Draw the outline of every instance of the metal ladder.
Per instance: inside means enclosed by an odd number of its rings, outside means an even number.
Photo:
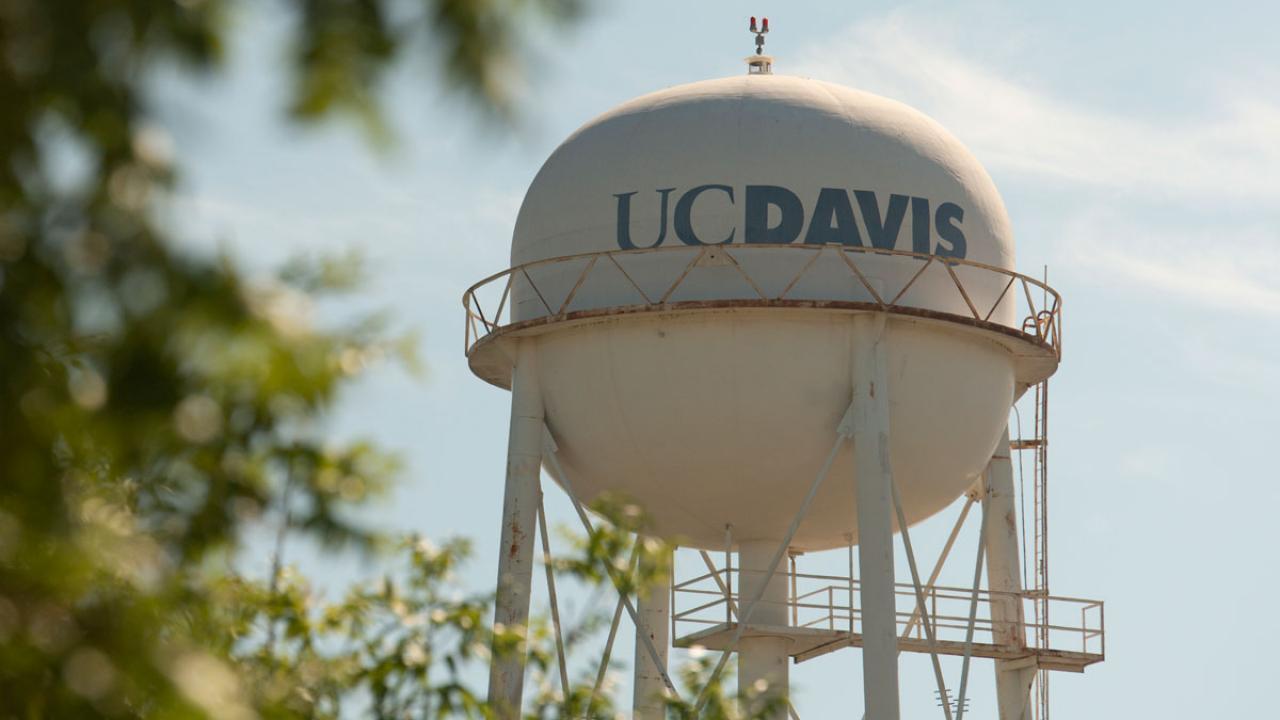
[[[1049,648],[1049,625],[1048,514],[1047,504],[1048,380],[1034,386],[1034,417],[1033,434],[1031,438],[1020,437],[1011,443],[1014,451],[1032,451],[1033,461],[1032,513],[1032,573],[1032,587],[1025,592],[1033,601],[1035,632],[1034,645],[1039,648]],[[1049,720],[1049,693],[1048,672],[1042,669],[1037,672],[1031,691],[1034,698],[1034,720]],[[1027,523],[1024,516],[1022,524],[1023,546],[1026,550]],[[1027,496],[1023,487],[1023,497]]]
[[[1035,594],[1034,602],[1037,646],[1043,648],[1049,647],[1048,598],[1049,594],[1048,549],[1047,473],[1048,419],[1048,380],[1036,385],[1035,396],[1035,434],[1039,442],[1034,454],[1035,460],[1033,473],[1034,487],[1034,557],[1035,578],[1033,590]],[[1035,720],[1049,720],[1049,674],[1041,669],[1037,673],[1034,685],[1036,700]]]

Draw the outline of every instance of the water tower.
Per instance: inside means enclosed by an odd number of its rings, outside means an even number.
[[[897,653],[906,648],[902,599],[918,609],[915,596],[894,582],[894,534],[941,511],[968,492],[983,502],[984,516],[1011,520],[985,523],[990,647],[1026,645],[1007,423],[1015,399],[1053,374],[1060,359],[1060,303],[1051,289],[1015,271],[1013,233],[1000,196],[981,164],[942,126],[902,103],[830,83],[772,74],[772,60],[757,50],[745,75],[681,85],[628,101],[585,124],[550,156],[530,186],[515,225],[509,269],[484,280],[467,293],[469,364],[478,377],[513,392],[496,621],[510,626],[527,623],[541,467],[582,507],[604,492],[619,492],[644,506],[655,534],[696,550],[738,553],[736,588],[727,567],[713,578],[725,594],[725,623],[699,635],[700,642],[739,653],[739,683],[786,693],[788,662],[830,641],[801,631],[795,571],[787,572],[785,557],[857,545],[848,587],[848,630],[830,628],[862,649],[867,718],[898,718]],[[665,591],[640,600],[636,717],[662,717],[647,694],[663,691],[671,596]],[[995,652],[1002,717],[1022,718],[1028,673],[1044,666]],[[524,663],[515,658],[493,664],[489,698],[499,708],[519,707]],[[947,649],[927,613],[911,622],[928,627],[930,653]]]

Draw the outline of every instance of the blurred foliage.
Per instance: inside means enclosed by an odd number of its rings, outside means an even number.
[[[573,550],[568,555],[555,558],[552,563],[555,570],[592,584],[609,586],[631,595],[671,576],[671,547],[661,541],[643,534],[648,521],[640,507],[620,494],[606,493],[592,502],[591,509],[604,522],[595,522],[589,532],[582,534],[566,529],[561,531],[562,538]]]
[[[399,473],[396,459],[367,442],[334,443],[324,436],[325,419],[355,376],[384,361],[414,366],[412,339],[394,337],[376,314],[329,324],[316,319],[316,302],[358,289],[362,273],[356,258],[302,259],[270,279],[248,279],[230,260],[192,255],[160,220],[179,171],[168,134],[156,124],[146,80],[154,68],[179,64],[194,73],[218,72],[239,3],[226,0],[0,0],[0,718],[189,718],[486,717],[489,713],[473,689],[491,652],[527,652],[538,691],[531,702],[534,717],[612,716],[612,703],[587,678],[562,692],[552,633],[540,620],[527,629],[491,629],[491,597],[466,595],[452,577],[467,548],[457,541],[436,549],[418,538],[400,545],[403,566],[372,588],[354,588],[339,602],[324,605],[281,559],[285,537],[372,552],[391,543],[353,520],[353,508],[386,489]],[[510,119],[520,85],[518,61],[533,20],[551,28],[576,16],[576,0],[277,0],[295,20],[285,63],[293,81],[282,105],[294,121],[352,118],[377,141],[387,137],[380,87],[394,64],[413,54],[488,116]],[[627,571],[638,516],[624,505],[577,546],[554,570],[590,584],[616,578],[630,591],[670,569],[655,559],[638,577]],[[272,570],[263,581],[241,576],[232,567],[249,531],[280,531]],[[603,622],[592,616],[569,639],[570,647],[589,642]],[[661,556],[662,547],[641,542],[639,553]]]
[[[342,601],[330,604],[318,602],[304,579],[286,568],[269,583],[228,575],[210,586],[225,634],[216,639],[216,656],[228,659],[239,675],[234,682],[241,697],[253,697],[262,716],[284,718],[334,718],[359,716],[390,720],[407,718],[494,717],[477,692],[493,653],[525,652],[533,695],[526,703],[524,717],[534,720],[620,717],[611,682],[595,687],[596,666],[570,682],[567,693],[562,689],[553,628],[536,618],[527,630],[491,627],[492,596],[469,594],[456,581],[455,572],[470,553],[467,541],[455,540],[438,547],[419,537],[409,537],[398,547],[403,566],[368,586],[353,587]],[[685,696],[668,700],[670,718],[738,720],[775,716],[776,704],[762,704],[751,713],[743,713],[737,695],[726,693],[722,681],[710,684],[700,713],[693,707],[699,691],[709,682],[713,664],[709,655],[681,670]],[[594,611],[581,618],[579,628],[565,629],[565,653],[572,659],[580,647],[593,662],[600,656],[597,640],[609,621]],[[596,532],[617,536],[607,542],[632,553],[637,548],[625,540],[635,535],[612,522],[603,522]],[[638,565],[658,562],[671,548],[641,544]],[[560,576],[590,583],[590,578],[569,570]],[[620,559],[597,555],[590,564],[603,565]],[[633,576],[625,582],[638,591],[644,584]],[[758,690],[747,694],[750,705]],[[731,665],[722,678],[733,676]]]
[[[564,27],[580,15],[582,0],[292,0],[298,11],[298,39],[291,56],[296,75],[289,110],[296,119],[310,120],[340,112],[358,119],[376,140],[386,137],[385,115],[377,92],[392,62],[409,52],[417,52],[436,68],[448,86],[469,96],[487,114],[510,121],[525,80],[524,69],[534,63],[523,57],[529,50],[523,41],[535,33],[532,26]]]
[[[362,705],[360,715],[379,718],[484,717],[483,698],[475,696],[464,673],[469,665],[486,663],[494,639],[487,625],[492,608],[486,597],[467,597],[454,585],[453,572],[467,553],[467,543],[458,540],[438,548],[423,539],[411,538],[403,546],[407,566],[370,587],[353,587],[342,601],[318,606],[306,581],[290,571],[281,572],[272,584],[229,576],[214,587],[222,607],[232,608],[222,650],[244,674],[245,686],[255,688],[268,717],[351,717],[352,705]]]

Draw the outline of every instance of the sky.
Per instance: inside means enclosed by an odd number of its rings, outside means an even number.
[[[372,282],[354,306],[389,310],[399,328],[420,333],[425,376],[378,369],[345,395],[328,428],[336,437],[370,437],[405,456],[405,479],[365,517],[388,531],[472,537],[477,555],[462,579],[474,589],[491,588],[495,574],[509,396],[470,375],[463,355],[462,292],[473,282],[507,267],[511,231],[523,193],[546,156],[579,125],[626,99],[683,82],[739,74],[752,47],[745,15],[769,16],[775,72],[823,79],[894,97],[937,119],[972,150],[999,186],[1014,225],[1020,271],[1047,278],[1065,299],[1064,358],[1051,384],[1050,525],[1053,593],[1106,600],[1107,660],[1082,675],[1055,674],[1051,684],[1057,716],[1260,717],[1270,715],[1280,617],[1267,611],[1280,587],[1275,511],[1280,497],[1274,450],[1280,367],[1280,45],[1274,40],[1280,7],[1261,3],[794,2],[790,3],[657,2],[591,4],[583,21],[566,34],[543,33],[524,59],[530,79],[513,132],[488,125],[438,83],[429,61],[405,64],[386,87],[397,144],[379,153],[346,125],[302,130],[283,121],[281,57],[288,18],[260,8],[240,14],[228,72],[214,80],[169,73],[157,79],[158,109],[183,164],[184,185],[171,211],[195,252],[227,251],[252,273],[265,274],[295,254],[360,249],[370,266]],[[860,653],[847,650],[792,668],[793,700],[801,717],[857,717],[861,698]],[[300,546],[289,557],[331,591],[385,569],[353,557],[322,557]],[[925,656],[903,657],[903,717],[938,715]],[[958,510],[957,505],[912,530],[918,552],[931,563]],[[984,718],[995,712],[991,664],[976,663],[970,711]],[[942,581],[965,586],[977,537],[966,531]],[[570,524],[572,512],[559,492],[547,492],[552,523]],[[566,601],[578,612],[596,597],[572,592]],[[630,705],[625,669],[619,670],[620,705]],[[266,570],[265,552],[245,558],[248,568]],[[948,685],[958,686],[958,663],[947,661]],[[630,662],[631,644],[622,642],[615,655]]]

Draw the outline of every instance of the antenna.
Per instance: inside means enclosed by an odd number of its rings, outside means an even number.
[[[755,35],[755,41],[756,51],[754,56],[749,56],[746,60],[749,67],[749,74],[772,74],[772,57],[764,54],[765,35],[770,31],[768,18],[761,18],[758,24],[756,16],[750,16],[749,32]]]
[[[762,55],[765,42],[765,36],[769,31],[769,23],[768,18],[762,18],[762,22],[758,26],[756,17],[752,16],[750,19],[749,32],[755,34],[756,52],[757,55]]]

